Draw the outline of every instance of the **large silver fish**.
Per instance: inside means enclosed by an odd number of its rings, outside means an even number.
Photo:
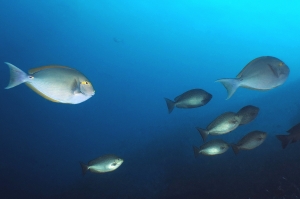
[[[241,150],[250,150],[255,148],[261,145],[265,140],[267,136],[267,133],[260,131],[252,131],[244,136],[237,144],[232,144],[232,148],[235,154],[239,154],[237,153]]]
[[[259,108],[251,105],[248,105],[240,109],[237,113],[238,116],[242,118],[241,119],[240,125],[248,124],[249,123],[255,119],[258,114],[259,110]]]
[[[286,135],[276,135],[276,137],[280,140],[282,144],[282,147],[284,150],[289,143],[294,143],[300,140],[300,123],[297,124],[287,131],[290,134]]]
[[[226,78],[217,80],[217,82],[221,82],[227,90],[228,94],[227,100],[234,94],[238,87],[242,87],[247,88],[258,90],[269,90],[281,85],[285,82],[288,76],[290,71],[287,65],[279,59],[274,57],[268,56],[263,56],[253,60],[244,67],[242,71],[238,74],[236,78]]]
[[[217,140],[212,140],[200,146],[200,148],[193,146],[194,154],[195,158],[199,156],[200,154],[204,155],[208,155],[209,156],[221,154],[227,151],[229,147],[229,144],[224,141],[220,139],[215,139]]]
[[[34,91],[38,94],[47,99],[53,102],[66,103],[73,104],[77,104],[87,100],[95,94],[95,91],[91,83],[83,74],[76,70],[68,67],[62,66],[53,65],[36,68],[29,70],[29,74],[27,74],[20,69],[9,63],[5,63],[9,66],[10,72],[10,81],[6,89],[14,87],[20,84],[24,83],[28,86]]]
[[[174,101],[173,101],[169,99],[165,98],[167,105],[169,113],[170,113],[173,111],[174,107],[181,108],[194,108],[202,106],[206,104],[211,100],[212,96],[211,94],[202,89],[193,89],[188,91],[187,91],[180,95],[175,98]]]
[[[206,129],[197,128],[203,140],[204,141],[205,141],[208,135],[219,135],[228,133],[232,131],[238,127],[240,123],[241,119],[241,118],[234,113],[232,112],[225,112],[219,116],[213,121],[208,125]]]
[[[110,172],[116,170],[122,164],[124,160],[114,155],[109,154],[107,155],[102,156],[90,161],[87,165],[81,162],[80,163],[82,170],[83,176],[89,170],[92,172],[97,173],[101,173]]]

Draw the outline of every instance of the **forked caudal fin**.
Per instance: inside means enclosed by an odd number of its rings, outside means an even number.
[[[276,137],[280,140],[282,144],[282,148],[285,149],[288,144],[289,144],[290,140],[288,135],[276,135]]]
[[[195,158],[197,158],[199,155],[199,151],[200,149],[195,146],[193,146],[193,149]]]
[[[228,99],[235,93],[237,89],[240,85],[240,83],[239,79],[235,78],[223,78],[225,79],[220,79],[215,81],[218,82],[222,83],[225,88],[227,89],[228,97],[225,99]]]
[[[82,170],[82,175],[85,175],[89,168],[88,169],[88,165],[84,164],[83,162],[79,162]]]
[[[196,128],[199,132],[203,140],[204,141],[205,141],[209,133],[207,130],[196,127]]]
[[[8,86],[4,89],[9,89],[14,87],[27,81],[28,81],[28,75],[20,69],[13,65],[7,62],[4,63],[9,66],[10,72],[10,80]]]
[[[172,101],[172,100],[165,98],[164,98],[166,102],[168,109],[168,110],[170,114],[173,110],[175,106],[175,102]]]
[[[239,149],[237,145],[235,144],[231,144],[231,146],[236,156],[239,152]]]

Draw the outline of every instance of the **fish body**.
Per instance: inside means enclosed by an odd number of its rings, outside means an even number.
[[[241,150],[251,150],[261,145],[265,140],[267,136],[267,133],[260,131],[252,131],[244,136],[237,144],[232,144],[232,148],[235,154],[239,154],[237,153]]]
[[[282,144],[282,148],[285,149],[289,143],[294,143],[300,140],[300,123],[297,124],[287,131],[290,134],[286,135],[276,135],[276,137],[280,140]]]
[[[94,95],[95,91],[92,85],[88,79],[81,73],[75,69],[63,66],[45,66],[29,70],[29,74],[27,74],[20,69],[9,63],[5,63],[9,66],[10,72],[10,81],[6,89],[12,88],[20,84],[24,83],[34,91],[38,94],[47,99],[53,102],[65,103],[72,104],[77,104],[87,100]]]
[[[187,91],[180,95],[175,98],[174,101],[173,101],[169,99],[165,98],[165,102],[166,101],[169,113],[170,113],[173,111],[174,107],[181,108],[196,108],[202,106],[206,104],[211,100],[212,96],[211,94],[202,89],[194,89]]]
[[[288,66],[278,58],[270,56],[263,56],[257,58],[253,60],[244,67],[242,71],[238,74],[236,78],[225,78],[217,80],[217,82],[221,82],[227,90],[228,94],[227,100],[234,94],[238,87],[242,87],[251,89],[260,90],[269,90],[279,86],[285,82],[288,76],[290,71]]]
[[[232,112],[225,112],[219,116],[213,121],[210,123],[206,129],[197,128],[200,134],[203,139],[203,141],[205,141],[208,135],[220,135],[228,133],[232,131],[238,127],[241,120],[241,119],[239,116]]]
[[[221,154],[227,151],[229,147],[229,144],[224,141],[220,139],[215,139],[217,140],[212,140],[200,146],[199,148],[194,146],[193,147],[195,157],[198,157],[200,154],[209,156]]]
[[[259,111],[259,108],[251,105],[247,105],[249,106],[246,106],[240,109],[237,113],[238,116],[242,118],[241,119],[240,125],[248,124],[249,123],[254,120],[257,116]]]
[[[115,155],[109,154],[107,155],[102,156],[90,161],[87,165],[81,162],[80,163],[82,170],[83,176],[89,170],[94,173],[101,173],[110,172],[115,170],[123,163],[123,159],[120,158]]]

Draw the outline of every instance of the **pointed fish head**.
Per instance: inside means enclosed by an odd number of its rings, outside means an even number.
[[[91,83],[92,82],[86,81],[81,81],[79,86],[80,88],[81,93],[85,94],[83,95],[91,96],[95,94],[95,91]]]

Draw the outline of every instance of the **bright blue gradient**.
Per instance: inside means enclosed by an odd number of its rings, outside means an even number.
[[[300,42],[300,2],[295,0],[288,1],[278,0],[213,1],[135,0],[126,1],[116,0],[25,0],[9,1],[0,1],[0,69],[1,77],[0,86],[4,88],[8,84],[9,72],[4,62],[10,62],[26,72],[30,68],[52,64],[66,65],[78,69],[92,81],[96,94],[86,102],[76,105],[55,104],[42,98],[23,85],[8,90],[0,89],[2,115],[1,120],[0,149],[2,157],[0,171],[1,192],[4,198],[148,198],[191,198],[195,195],[215,199],[225,195],[229,198],[273,198],[265,192],[256,197],[253,193],[273,187],[273,183],[285,176],[295,184],[300,185],[298,173],[292,172],[297,166],[299,144],[289,145],[284,151],[274,135],[283,134],[300,120],[299,106]],[[242,151],[236,158],[231,149],[221,156],[193,158],[192,147],[203,143],[195,127],[205,128],[214,118],[226,111],[237,111],[248,103],[260,107],[259,116],[251,123],[221,137],[230,143],[236,142],[245,134],[254,130],[268,131],[268,138],[263,145],[252,151]],[[232,98],[225,100],[227,96],[226,89],[214,80],[235,77],[245,65],[253,59],[264,55],[274,56],[284,61],[291,69],[289,79],[281,86],[270,91],[262,92],[239,88]],[[192,88],[202,88],[214,96],[206,106],[188,110],[176,109],[169,115],[164,97],[171,99]],[[93,158],[112,152],[125,160],[122,166],[112,173],[81,176],[79,161],[87,162]],[[209,135],[209,140],[217,138]]]

